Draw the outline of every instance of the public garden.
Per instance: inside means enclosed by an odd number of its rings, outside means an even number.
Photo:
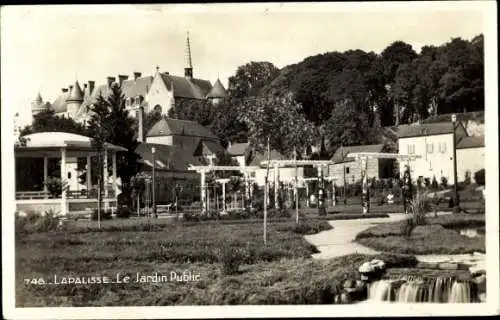
[[[469,208],[468,213],[455,213],[446,200],[437,201],[426,192],[417,193],[410,203],[411,211],[404,215],[402,203],[373,205],[368,213],[363,214],[361,204],[352,199],[329,208],[322,215],[318,209],[301,206],[297,220],[295,208],[266,209],[266,227],[263,227],[263,212],[256,210],[231,211],[224,216],[186,215],[186,219],[146,216],[103,219],[99,225],[93,219],[75,219],[62,222],[49,213],[44,215],[33,213],[16,215],[16,305],[20,307],[51,306],[150,306],[173,305],[306,304],[339,304],[366,301],[433,302],[484,302],[486,279],[484,265],[485,243],[484,235],[485,217],[474,185],[461,190],[462,205]],[[131,278],[130,283],[40,285],[41,281],[54,283],[54,278],[84,282],[92,277],[108,277],[116,282],[116,276]],[[135,281],[140,278],[149,282]]]

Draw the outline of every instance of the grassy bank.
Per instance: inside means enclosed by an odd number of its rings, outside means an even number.
[[[236,275],[223,276],[216,264],[201,263],[177,264],[154,261],[111,260],[97,265],[90,261],[82,262],[78,268],[68,271],[64,264],[56,264],[50,271],[46,270],[45,275],[52,274],[76,273],[80,275],[104,275],[129,274],[134,280],[137,272],[144,274],[156,272],[168,274],[172,271],[180,272],[187,270],[200,276],[199,281],[152,283],[140,283],[93,285],[19,286],[16,297],[18,306],[152,306],[179,305],[209,305],[312,304],[331,304],[335,294],[339,293],[342,285],[346,278],[355,276],[359,265],[375,257],[355,254],[329,260],[319,261],[305,258],[289,259],[244,265]],[[416,264],[414,257],[381,255],[377,257],[387,262],[388,267],[410,267]]]
[[[46,232],[16,235],[16,305],[21,306],[50,305],[107,305],[113,301],[116,293],[118,298],[116,305],[123,305],[119,297],[127,294],[128,290],[138,290],[145,301],[137,305],[155,305],[155,302],[147,300],[150,291],[163,290],[172,292],[167,299],[173,299],[172,303],[179,303],[179,298],[174,298],[178,288],[188,297],[189,290],[205,286],[204,282],[158,284],[141,284],[129,285],[121,289],[121,284],[81,285],[52,285],[46,286],[24,285],[25,279],[37,278],[52,279],[54,275],[62,277],[66,275],[79,276],[113,275],[118,272],[130,274],[189,270],[200,273],[200,277],[211,283],[220,272],[222,262],[219,250],[230,248],[240,253],[237,263],[247,266],[240,269],[246,274],[254,266],[271,262],[286,261],[295,261],[308,258],[318,250],[304,240],[303,235],[318,232],[332,228],[326,221],[318,221],[301,223],[297,226],[292,222],[269,223],[267,245],[263,244],[262,224],[205,224],[201,223],[188,225],[167,223],[152,225],[146,223],[133,225],[123,220],[114,220],[103,226],[101,230],[96,229],[95,223],[91,226],[70,223],[65,231]],[[170,304],[165,300],[160,303]]]
[[[357,235],[356,242],[368,247],[381,251],[405,254],[452,254],[471,253],[475,251],[481,252],[485,252],[485,238],[483,234],[475,238],[470,238],[459,234],[459,229],[471,227],[484,227],[485,221],[484,215],[453,215],[443,215],[436,218],[427,217],[427,225],[417,226],[410,237],[405,237],[402,232],[404,221],[380,224],[363,231]]]

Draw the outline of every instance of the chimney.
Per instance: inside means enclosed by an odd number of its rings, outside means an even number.
[[[107,79],[107,83],[108,87],[111,87],[112,83],[115,82],[115,77],[112,77],[108,76]]]
[[[63,88],[61,89],[63,93],[64,93],[68,92],[68,88]]]
[[[124,81],[128,79],[128,76],[126,75],[118,75],[119,83],[121,86],[123,82]]]
[[[136,80],[141,77],[141,72],[135,72],[133,73],[134,77],[134,80]]]
[[[139,107],[137,110],[138,131],[138,136],[137,140],[140,142],[145,142],[144,125],[144,109],[143,107]]]
[[[95,81],[89,80],[88,83],[89,89],[89,91],[91,94],[95,86]]]

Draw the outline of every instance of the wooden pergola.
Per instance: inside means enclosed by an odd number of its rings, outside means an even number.
[[[395,159],[408,162],[407,163],[409,167],[409,162],[422,156],[418,155],[409,155],[393,153],[362,152],[358,152],[354,153],[350,153],[346,156],[355,158],[356,160],[360,162],[362,183],[362,191],[363,197],[362,206],[363,214],[369,213],[369,204],[367,200],[368,191],[367,187],[368,183],[367,179],[368,179],[366,172],[367,168],[367,159]]]
[[[210,172],[223,171],[238,171],[244,174],[245,184],[245,194],[248,195],[250,191],[249,184],[250,176],[249,178],[250,173],[254,172],[260,168],[253,166],[219,166],[209,165],[207,166],[190,166],[187,170],[195,171],[201,175],[200,184],[200,188],[202,208],[202,213],[207,212],[208,208],[206,184],[206,174]],[[222,187],[225,189],[225,182]]]

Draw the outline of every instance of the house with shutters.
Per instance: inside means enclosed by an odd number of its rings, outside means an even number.
[[[450,185],[455,183],[453,170],[454,166],[453,157],[453,140],[454,124],[451,122],[439,122],[437,123],[429,123],[397,126],[398,148],[399,154],[412,155],[420,155],[420,158],[409,161],[410,170],[415,180],[419,177],[433,179],[434,176],[439,183],[444,176]],[[457,121],[456,127],[456,131],[457,150],[459,142],[468,136],[468,135],[462,123]],[[405,165],[400,165],[400,175],[405,171]],[[457,152],[457,170],[460,166],[459,157]],[[477,159],[478,163],[483,162],[485,160]],[[459,179],[463,178],[458,174]]]

